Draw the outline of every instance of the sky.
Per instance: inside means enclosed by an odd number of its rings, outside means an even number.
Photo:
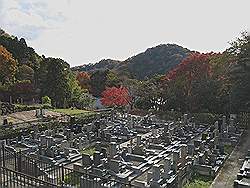
[[[102,59],[109,59],[124,60],[132,56],[144,51],[148,48],[161,44],[174,43],[190,49],[202,52],[220,52],[229,47],[229,42],[240,36],[241,31],[250,31],[250,0],[160,0],[0,0],[0,27],[9,33],[16,36],[25,38],[27,43],[36,50],[37,54],[53,57],[59,57],[65,60],[72,66],[98,62]]]

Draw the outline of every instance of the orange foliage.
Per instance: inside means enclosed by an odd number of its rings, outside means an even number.
[[[13,58],[11,53],[7,51],[4,47],[0,45],[0,82],[1,80],[4,84],[7,81],[12,80],[16,71],[17,67],[17,63]]]
[[[88,73],[86,72],[80,72],[76,75],[78,76],[76,77],[78,81],[80,86],[81,86],[82,89],[88,89],[89,91],[90,87],[89,83],[90,81],[90,77]]]

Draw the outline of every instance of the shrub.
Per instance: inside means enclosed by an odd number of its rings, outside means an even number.
[[[42,104],[45,105],[50,105],[51,107],[51,100],[48,96],[44,96],[43,98],[42,96]]]

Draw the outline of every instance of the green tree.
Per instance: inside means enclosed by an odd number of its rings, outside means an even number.
[[[44,65],[45,71],[44,69],[43,74],[45,73],[46,78],[43,79],[45,79],[42,83],[42,96],[46,95],[50,97],[52,101],[52,104],[57,107],[65,107],[69,101],[71,97],[70,78],[70,66],[66,62],[61,59],[57,58],[48,58],[44,59],[46,65]]]
[[[232,67],[231,76],[233,82],[232,93],[231,91],[232,108],[236,110],[237,111],[250,111],[250,79],[250,37],[248,33],[244,32],[243,32],[240,38],[239,38],[235,41],[231,43],[231,48],[228,49],[228,52],[234,55],[235,55],[235,62]]]
[[[97,70],[99,71],[95,71],[90,77],[90,81],[91,91],[92,95],[96,97],[100,97],[102,92],[105,90],[107,78],[108,71],[107,70],[103,71],[101,70]]]
[[[107,76],[106,85],[105,83],[106,87],[119,87],[121,83],[121,81],[117,74],[113,71],[108,71],[107,74],[106,78]]]
[[[34,70],[30,67],[27,65],[23,65],[19,66],[16,74],[16,78],[19,80],[31,80],[29,81],[33,82],[34,76]]]

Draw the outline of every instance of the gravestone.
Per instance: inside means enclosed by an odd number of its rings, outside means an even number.
[[[89,154],[82,154],[82,165],[85,166],[90,166],[92,163],[92,161]]]
[[[117,150],[116,149],[116,143],[115,142],[111,142],[110,145],[110,157],[113,158],[116,154]]]
[[[101,152],[101,142],[97,141],[95,144],[95,150]]]
[[[189,144],[188,145],[188,155],[193,156],[195,147],[193,146],[195,145]]]
[[[180,151],[178,150],[179,151],[174,151],[173,154],[173,162],[174,162],[178,163],[180,158]]]
[[[188,123],[188,114],[184,114],[183,117],[183,121],[184,125],[187,125]]]
[[[136,142],[137,146],[140,146],[141,144],[141,135],[137,135],[137,141]]]
[[[119,173],[119,161],[117,160],[111,159],[109,162],[109,166],[110,170],[111,170],[116,173]]]
[[[169,158],[165,158],[164,161],[164,178],[167,179],[170,177],[169,173],[171,169],[171,159]]]
[[[97,166],[102,163],[101,162],[102,155],[99,151],[95,151],[93,157],[93,162],[95,166]]]
[[[154,164],[152,169],[153,173],[152,176],[153,180],[154,181],[158,181],[160,178],[160,165],[159,164],[155,164],[155,166]]]

